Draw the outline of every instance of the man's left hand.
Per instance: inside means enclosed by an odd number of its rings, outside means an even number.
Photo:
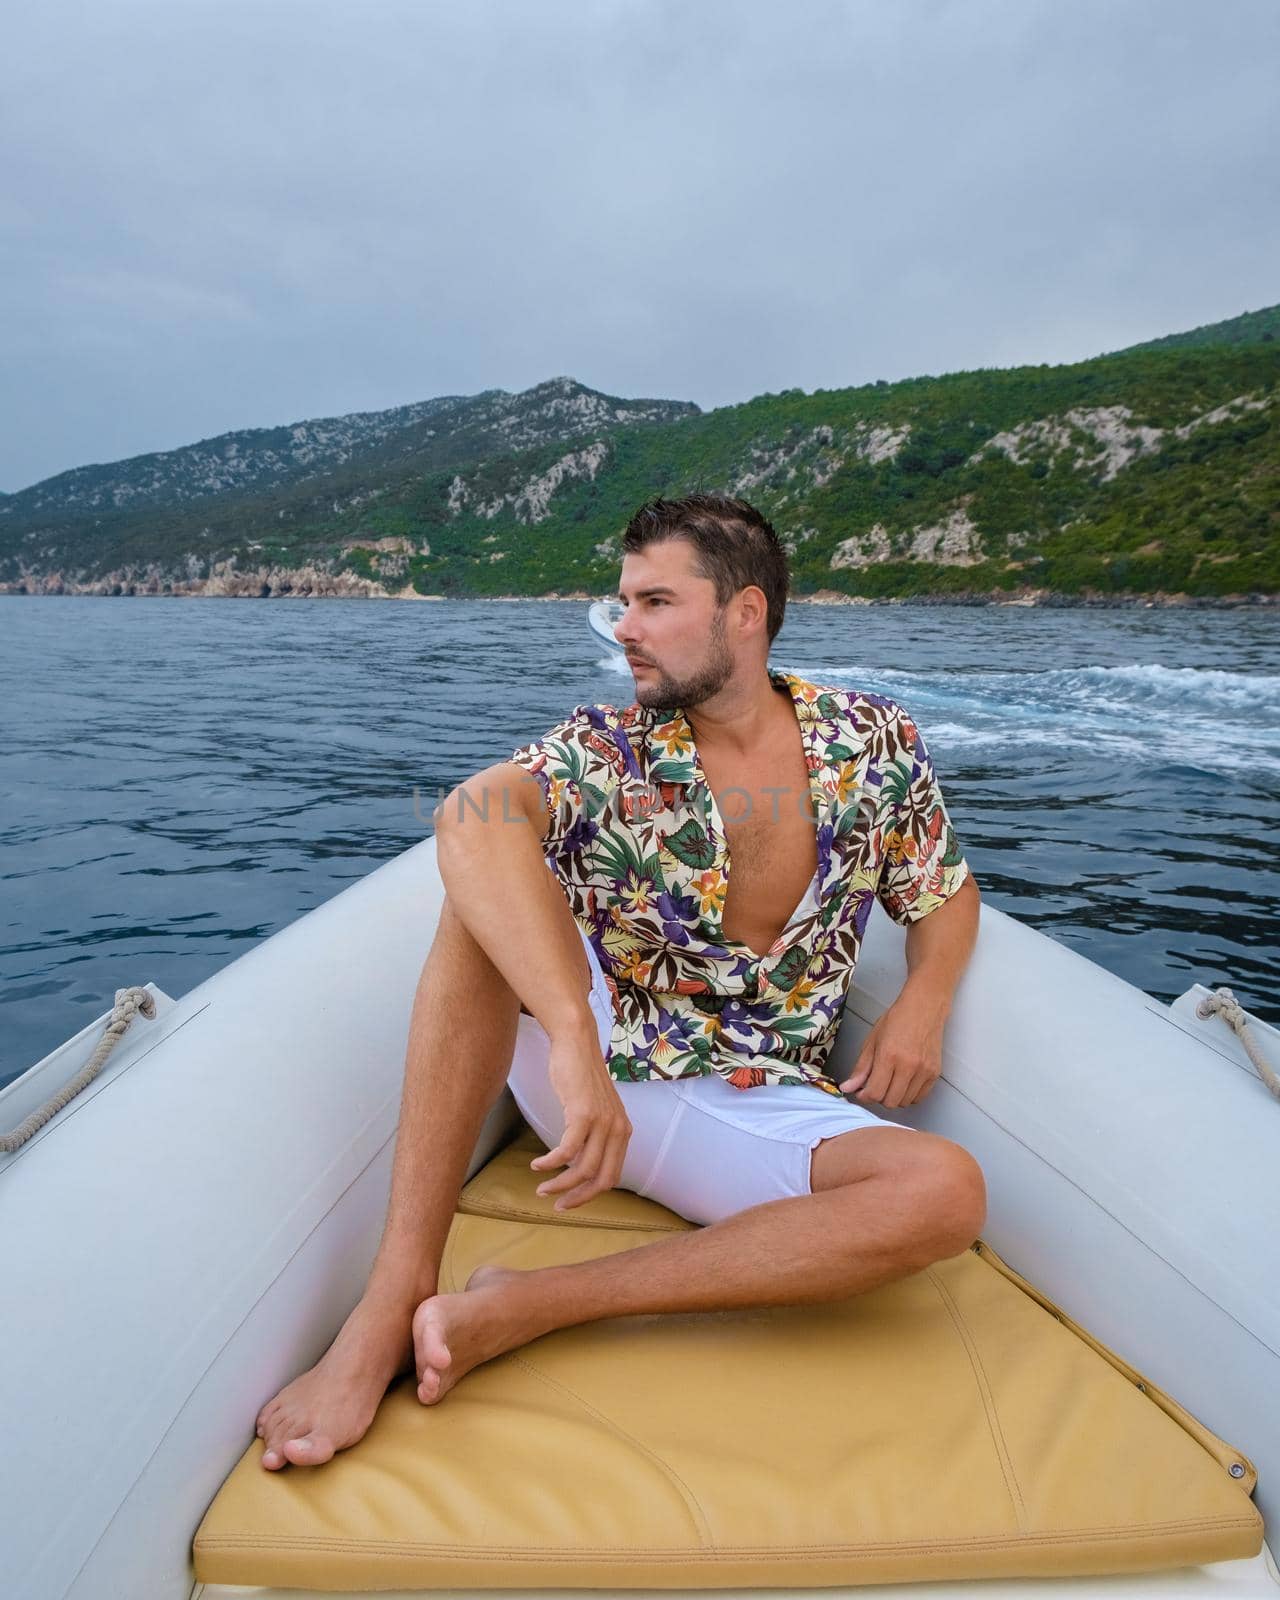
[[[839,1085],[842,1092],[851,1092],[858,1102],[874,1102],[890,1108],[914,1104],[929,1093],[941,1072],[943,1030],[947,1013],[945,1006],[931,1005],[904,991],[870,1029],[851,1075]]]

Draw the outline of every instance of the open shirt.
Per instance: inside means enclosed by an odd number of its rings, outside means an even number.
[[[917,921],[949,899],[968,876],[924,740],[906,710],[886,696],[815,685],[794,674],[769,669],[771,683],[791,694],[803,741],[816,829],[818,867],[805,895],[766,955],[726,936],[720,922],[731,868],[724,822],[700,762],[691,726],[680,708],[586,706],[510,757],[539,781],[550,816],[543,851],[599,960],[612,997],[614,1020],[607,1069],[620,1082],[718,1074],[740,1090],[764,1083],[810,1085],[838,1096],[842,1092],[825,1070],[874,898],[902,926]]]

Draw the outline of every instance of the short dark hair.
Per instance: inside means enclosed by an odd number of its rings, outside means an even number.
[[[649,544],[683,538],[696,549],[695,573],[715,583],[717,603],[722,606],[744,588],[753,584],[763,590],[767,603],[766,627],[770,645],[782,627],[789,584],[788,558],[771,524],[759,511],[742,499],[700,493],[676,500],[655,499],[643,505],[628,522],[623,538],[623,554],[638,553]]]

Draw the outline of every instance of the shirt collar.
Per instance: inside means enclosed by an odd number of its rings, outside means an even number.
[[[643,733],[648,759],[648,774],[651,781],[687,787],[707,782],[698,765],[695,740],[692,728],[682,708],[641,708]],[[816,698],[818,691],[812,684],[792,673],[770,668],[767,674],[775,687],[787,689],[794,707],[803,701]],[[798,717],[813,784],[817,782],[814,775],[825,759],[813,718]]]

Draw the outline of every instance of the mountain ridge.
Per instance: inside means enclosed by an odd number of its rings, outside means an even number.
[[[0,593],[473,595],[604,592],[616,578],[621,526],[642,499],[701,488],[746,495],[773,519],[790,552],[795,595],[854,599],[1237,598],[1280,594],[1280,340],[1280,306],[1073,364],[970,371],[810,392],[793,389],[705,412],[690,401],[617,399],[561,375],[514,395],[502,390],[217,436],[195,445],[61,474],[0,500]]]

